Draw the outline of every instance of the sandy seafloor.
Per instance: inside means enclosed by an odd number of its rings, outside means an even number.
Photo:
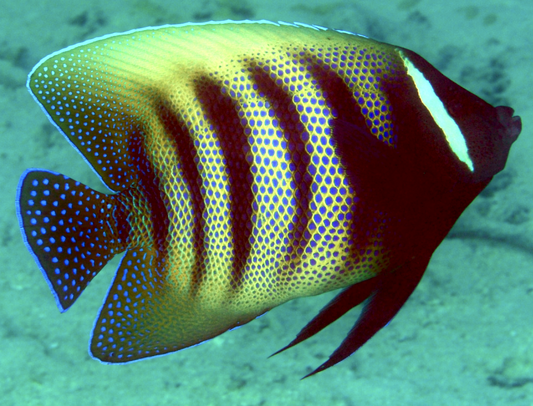
[[[1,0],[0,25],[0,206],[0,405],[116,405],[368,405],[533,405],[533,137],[530,124],[533,119],[533,2],[520,0],[379,0],[367,1],[282,0],[237,2],[228,0],[173,1],[61,0]],[[304,381],[298,379],[325,360],[341,341],[357,317],[357,309],[315,337],[278,356],[267,359],[270,354],[287,344],[333,294],[292,301],[242,328],[223,335],[200,346],[163,357],[126,365],[108,366],[91,359],[86,350],[92,326],[118,261],[105,268],[77,303],[66,314],[59,314],[46,283],[20,237],[14,203],[18,178],[27,167],[39,167],[61,172],[103,191],[103,186],[77,153],[49,123],[24,86],[28,72],[43,57],[66,46],[101,35],[151,25],[225,19],[229,18],[298,21],[358,32],[417,51],[452,78],[492,103],[512,105],[523,120],[523,133],[513,148],[506,168],[464,214],[450,235],[436,252],[421,283],[397,317],[358,352],[332,369]]]

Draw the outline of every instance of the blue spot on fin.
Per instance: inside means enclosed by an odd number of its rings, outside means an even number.
[[[159,356],[197,345],[254,319],[258,315],[254,313],[236,316],[232,311],[225,308],[210,308],[203,303],[195,290],[191,288],[187,280],[187,267],[183,268],[184,273],[169,272],[169,266],[176,266],[169,260],[169,252],[160,251],[154,248],[136,247],[127,250],[121,262],[95,324],[90,343],[90,355],[96,359],[108,364],[126,363],[146,358]]]
[[[90,345],[90,354],[95,358],[105,363],[123,363],[132,361],[142,358],[151,357],[175,351],[180,348],[176,345],[172,345],[166,333],[167,327],[171,324],[170,320],[166,319],[165,314],[171,304],[165,300],[165,295],[168,291],[165,287],[168,282],[166,278],[165,259],[159,252],[148,248],[136,248],[127,250],[126,255],[122,259],[115,277],[95,324]]]
[[[55,297],[59,309],[63,312],[73,304],[94,277],[114,255],[124,250],[123,243],[114,234],[112,228],[116,222],[113,217],[114,205],[114,198],[96,191],[63,175],[49,171],[32,169],[25,172],[20,179],[17,197],[17,213],[24,241],[39,266]]]

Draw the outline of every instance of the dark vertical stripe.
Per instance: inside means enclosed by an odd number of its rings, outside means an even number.
[[[252,189],[253,178],[251,171],[251,163],[247,158],[249,147],[247,138],[250,132],[245,119],[238,116],[239,107],[236,101],[227,95],[225,89],[209,78],[203,78],[198,81],[196,92],[199,100],[203,106],[208,122],[213,126],[213,133],[217,138],[224,157],[227,171],[229,187],[231,225],[232,231],[234,254],[231,283],[233,287],[239,287],[244,276],[245,268],[250,251],[253,226],[252,221],[254,195]]]
[[[300,117],[290,95],[282,87],[281,81],[277,82],[275,76],[269,74],[264,67],[252,67],[254,79],[260,94],[268,99],[286,139],[293,166],[293,178],[295,186],[296,211],[293,217],[293,228],[289,235],[290,243],[288,249],[286,260],[291,261],[301,257],[310,238],[308,226],[312,214],[309,207],[312,196],[311,186],[312,178],[308,172],[310,157],[305,144],[309,137],[308,133],[301,122]]]
[[[141,129],[132,129],[135,134],[130,137],[128,145],[129,151],[127,155],[131,157],[131,163],[135,166],[139,181],[137,188],[142,191],[145,198],[149,201],[150,211],[150,221],[152,225],[154,234],[153,236],[155,249],[164,256],[166,254],[169,219],[167,210],[161,189],[160,182],[152,163],[145,154],[145,146],[142,141]]]
[[[393,147],[387,145],[372,134],[367,124],[367,120],[362,111],[363,107],[354,96],[354,90],[350,89],[343,79],[330,69],[324,62],[309,58],[309,68],[319,87],[323,92],[334,117],[330,121],[333,141],[349,180],[356,194],[357,203],[352,204],[351,237],[352,241],[358,243],[351,246],[352,258],[365,254],[363,248],[368,247],[372,238],[384,233],[387,227],[390,228],[390,217],[395,212],[394,207],[399,198],[404,192],[400,187],[401,168],[398,167],[397,152]],[[382,225],[382,218],[387,218],[387,223]]]
[[[157,108],[158,115],[165,129],[166,133],[170,135],[172,139],[176,144],[176,152],[181,163],[183,176],[188,187],[193,208],[194,229],[193,230],[193,244],[195,255],[194,264],[191,274],[193,293],[197,292],[203,280],[205,273],[206,245],[205,242],[205,221],[204,217],[205,205],[204,199],[201,192],[201,177],[195,161],[197,157],[197,152],[193,140],[186,127],[184,122],[171,110],[163,100],[161,99]],[[174,183],[169,186],[173,187]]]
[[[366,132],[368,136],[373,137],[367,126],[366,119],[361,111],[361,107],[355,99],[353,92],[342,79],[333,71],[318,61],[307,60],[311,62],[309,68],[319,88],[323,93],[323,97],[327,100],[328,106],[333,113],[334,117],[329,124],[333,130],[332,135],[333,140],[337,148],[336,151],[341,158],[341,162],[348,172],[348,176],[353,177],[361,170],[359,161],[352,158],[356,152],[351,147],[357,145],[356,140],[351,140],[348,138],[355,138],[361,136],[361,132]],[[351,125],[353,131],[350,135],[346,133]],[[369,148],[364,148],[365,152]],[[361,142],[366,142],[366,139]]]

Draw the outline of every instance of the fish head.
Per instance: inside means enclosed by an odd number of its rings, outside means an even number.
[[[471,181],[475,183],[488,183],[493,176],[504,169],[511,146],[518,137],[521,131],[521,117],[513,115],[515,110],[506,106],[493,106],[448,78],[423,58],[414,52],[402,48],[400,52],[407,66],[411,64],[417,69],[411,69],[417,73],[421,73],[420,77],[411,74],[416,87],[421,98],[435,121],[440,127],[452,150],[462,165]],[[440,100],[444,109],[437,108],[431,100]],[[437,97],[432,99],[425,94],[434,92]],[[425,80],[432,86],[424,88]]]
[[[445,104],[450,115],[457,123],[465,137],[469,155],[472,160],[474,167],[472,174],[474,182],[487,182],[495,175],[504,169],[511,146],[517,139],[521,131],[521,117],[513,115],[515,110],[506,106],[500,106],[494,107],[473,94],[461,88],[466,94],[453,95]]]

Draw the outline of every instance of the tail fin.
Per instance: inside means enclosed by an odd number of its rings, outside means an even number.
[[[67,310],[77,299],[89,283],[112,257],[125,249],[125,243],[118,237],[115,213],[115,199],[92,189],[63,175],[43,170],[29,170],[24,173],[19,184],[17,199],[17,212],[22,233],[26,245],[35,258],[56,299],[57,305],[62,312]]]

